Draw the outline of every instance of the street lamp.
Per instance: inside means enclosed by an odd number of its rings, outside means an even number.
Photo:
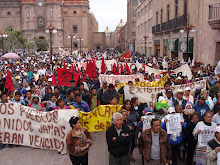
[[[68,37],[70,40],[71,38],[71,56],[72,54],[72,39],[75,38],[75,34],[74,33],[70,33]]]
[[[189,51],[188,47],[189,43],[188,44],[189,40],[189,33],[191,32],[195,32],[195,27],[188,22],[187,21],[187,25],[182,27],[182,30],[181,28],[180,33],[182,33],[186,32],[187,34],[187,47],[186,51],[187,57],[188,59],[188,49]]]
[[[134,54],[135,52],[135,42],[136,40],[134,36],[132,39],[132,40],[134,44]]]
[[[150,38],[146,35],[144,35],[143,38],[145,41],[145,57],[146,55],[146,48],[147,40]]]
[[[56,34],[57,32],[56,27],[53,25],[51,24],[47,26],[46,29],[46,33],[49,33],[50,35],[50,48],[51,58],[51,62],[52,60],[52,53],[53,55],[52,46],[52,34]]]
[[[80,55],[82,51],[81,50],[81,43],[83,40],[83,38],[79,38],[78,40],[80,41]]]
[[[2,37],[2,53],[3,51],[2,55],[4,55],[4,38],[8,37],[8,36],[5,32],[1,34],[0,33],[0,37]]]

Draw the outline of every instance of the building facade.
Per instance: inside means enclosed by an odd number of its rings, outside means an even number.
[[[115,47],[115,32],[111,32],[109,28],[110,27],[106,27],[105,33],[106,37],[106,49],[114,49]]]
[[[216,64],[220,60],[220,56],[219,52],[220,48],[220,14],[219,10],[220,10],[219,0],[165,0],[157,0],[153,6],[153,23],[152,27],[153,39],[153,53],[162,56],[166,56],[174,58],[176,57],[188,61],[188,58],[194,59],[197,61],[201,61],[207,64]],[[185,28],[186,26],[189,31],[188,36]],[[179,33],[181,29],[183,33]]]
[[[57,50],[61,48],[69,52],[71,45],[71,40],[67,37],[72,33],[74,33],[75,37],[73,40],[73,50],[79,50],[79,38],[83,38],[81,48],[83,52],[87,51],[92,50],[94,43],[94,32],[98,32],[98,23],[95,18],[93,14],[90,13],[89,8],[89,0],[2,0],[0,3],[0,31],[5,31],[6,28],[10,28],[13,30],[22,30],[23,34],[31,38],[37,37],[41,39],[49,39],[49,34],[45,33],[46,27],[51,24],[56,28],[57,32],[56,34],[53,34],[53,49]]]
[[[153,1],[151,0],[143,0],[139,5],[136,10],[136,43],[135,41],[136,52],[140,53],[141,54],[145,54],[145,56],[149,57],[152,55],[153,39],[152,41],[153,36],[152,33],[152,28],[153,10]]]

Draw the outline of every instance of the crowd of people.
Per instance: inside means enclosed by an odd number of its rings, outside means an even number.
[[[168,164],[177,165],[180,161],[189,165],[194,163],[204,165],[206,164],[213,165],[217,163],[217,154],[220,150],[220,72],[215,73],[215,66],[206,65],[201,62],[197,62],[189,63],[193,76],[190,81],[187,76],[182,76],[174,77],[170,71],[177,68],[186,63],[176,58],[172,59],[157,57],[148,58],[138,55],[134,55],[128,60],[122,60],[120,54],[116,53],[111,53],[104,57],[108,60],[115,59],[122,62],[124,61],[134,63],[138,62],[143,63],[153,68],[167,71],[168,80],[164,85],[164,90],[160,93],[158,93],[157,102],[166,105],[161,108],[154,104],[154,108],[149,108],[147,103],[140,103],[137,97],[134,97],[130,100],[123,100],[123,105],[120,111],[113,115],[112,126],[107,129],[106,133],[109,155],[109,165],[129,165],[130,161],[135,162],[136,160],[133,154],[134,148],[138,147],[143,159],[142,163],[153,165]],[[114,84],[108,84],[108,81],[99,82],[100,67],[96,69],[96,75],[91,79],[85,75],[84,81],[85,68],[74,68],[76,73],[80,71],[82,74],[77,82],[72,79],[70,87],[58,85],[54,86],[52,82],[53,71],[56,71],[58,67],[62,68],[64,57],[67,64],[67,70],[71,69],[72,64],[76,64],[78,60],[86,62],[86,58],[92,58],[92,54],[76,57],[55,55],[52,62],[47,54],[41,54],[37,57],[29,57],[18,60],[5,60],[0,61],[0,74],[1,82],[0,87],[1,103],[14,102],[40,110],[45,112],[62,109],[70,109],[75,108],[84,112],[89,112],[95,109],[100,105],[119,105],[120,94],[124,94],[123,85],[119,90],[117,84],[120,82],[116,79]],[[69,121],[72,128],[71,132],[67,136],[67,150],[73,164],[88,164],[88,152],[92,142],[91,136],[89,132],[80,126],[79,118],[73,116]],[[167,134],[166,125],[168,121],[166,117],[170,114],[181,113],[181,121],[182,131],[174,134]],[[212,140],[202,147],[197,145],[198,136],[202,131],[202,127],[215,127],[215,135]],[[206,80],[206,89],[202,91],[202,87],[197,84],[195,92],[188,87],[174,94],[171,87],[177,85],[192,83],[204,79]],[[151,82],[159,79],[166,75],[148,74],[144,67],[138,70],[135,66],[131,74],[136,74],[140,73],[144,75],[144,81]],[[143,131],[143,123],[145,115],[155,115],[156,117],[151,122],[151,128]],[[6,77],[10,70],[14,91],[10,91],[5,87]],[[102,54],[93,56],[94,60],[101,60]],[[106,70],[105,74],[112,75],[111,70]],[[121,75],[129,75],[128,71],[125,70]],[[133,82],[129,80],[128,85],[132,86]],[[1,149],[5,147],[5,144],[0,144]],[[12,144],[8,147],[14,147]]]

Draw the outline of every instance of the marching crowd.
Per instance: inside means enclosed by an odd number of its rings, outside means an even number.
[[[138,62],[143,63],[153,68],[163,70],[168,70],[167,74],[168,78],[161,93],[158,93],[157,103],[153,108],[149,108],[147,103],[140,103],[137,97],[134,97],[130,100],[123,100],[123,105],[120,111],[114,114],[112,120],[112,126],[107,129],[106,133],[109,155],[109,165],[129,165],[130,161],[135,162],[136,160],[133,154],[134,148],[138,147],[143,160],[142,163],[153,165],[166,164],[176,165],[180,162],[190,165],[194,163],[204,165],[217,165],[217,155],[220,151],[220,72],[215,73],[215,67],[210,65],[205,65],[200,62],[194,62],[190,63],[193,77],[190,81],[187,76],[178,75],[175,78],[170,71],[177,68],[186,63],[178,59],[163,59],[160,57],[147,58],[139,55],[134,55],[128,62]],[[78,81],[71,80],[71,86],[69,87],[59,85],[54,86],[52,80],[53,73],[58,67],[62,68],[63,61],[60,55],[56,55],[52,62],[44,53],[36,57],[29,57],[16,60],[0,61],[0,82],[1,103],[6,103],[10,102],[19,103],[45,112],[62,109],[70,109],[75,108],[84,112],[89,112],[95,109],[100,105],[119,105],[120,95],[124,94],[123,86],[118,90],[119,81],[117,79],[114,84],[108,84],[108,81],[99,82],[100,67],[96,69],[96,74],[92,79],[85,75],[84,80],[85,68],[74,68],[76,73],[81,71],[81,75]],[[89,132],[80,126],[79,117],[72,117],[69,122],[72,129],[67,136],[67,150],[73,164],[88,164],[88,152],[92,142],[91,136]],[[181,121],[182,131],[174,134],[167,134],[167,115],[177,113],[181,114]],[[203,127],[215,127],[213,139],[208,142],[206,146],[198,146],[198,135],[203,131]],[[177,85],[192,83],[204,79],[206,80],[206,90],[202,90],[201,85],[196,85],[194,92],[188,87],[174,94],[171,87]],[[145,82],[152,82],[163,77],[160,75],[148,74],[148,71],[143,68],[139,69],[135,68],[131,70],[132,74],[143,73]],[[143,126],[144,116],[155,115],[150,124],[151,128],[143,131]],[[10,91],[5,86],[8,70],[10,72],[14,90]],[[79,59],[68,56],[66,56],[67,70],[71,69],[72,63]],[[120,55],[111,53],[105,59],[116,59],[123,62]],[[85,61],[88,55],[80,57],[80,61]],[[103,57],[96,55],[94,60],[99,60]],[[127,75],[130,73],[126,70],[120,75]],[[112,75],[111,71],[106,70],[105,74]],[[132,86],[134,82],[129,81],[127,86]],[[5,144],[0,144],[1,149],[5,147]],[[14,147],[12,144],[8,147]]]

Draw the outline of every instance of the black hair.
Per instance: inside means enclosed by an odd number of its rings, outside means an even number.
[[[133,83],[132,81],[128,81],[128,85],[130,83],[134,84]]]
[[[71,83],[76,83],[76,81],[75,80],[71,80]]]
[[[62,100],[63,101],[65,100],[63,98],[60,98],[56,101],[56,105],[59,106],[59,104]]]
[[[3,93],[5,92],[1,93],[1,97],[0,95],[1,99],[5,94],[7,97],[7,93]]]
[[[114,95],[113,94],[110,98],[110,102],[111,101],[115,98],[117,99],[118,98]]]
[[[200,116],[199,112],[195,112],[194,111],[193,116],[197,116],[200,117]]]
[[[131,104],[135,104],[134,103],[138,98],[137,97],[133,97],[132,99],[131,97]]]
[[[151,120],[151,126],[153,126],[153,123],[157,121],[160,121],[161,123],[160,119],[156,118],[155,118]]]
[[[60,90],[59,89],[56,85],[56,87],[54,87],[54,91],[56,89]]]
[[[76,98],[77,97],[81,97],[80,94],[76,94],[75,97]]]
[[[15,97],[17,95],[22,95],[20,91],[16,91],[15,93]]]
[[[79,118],[74,116],[70,118],[69,123],[71,128],[73,128],[73,124],[74,125],[78,122]]]
[[[29,87],[32,88],[36,86],[32,85]]]
[[[68,90],[67,92],[67,96],[69,96],[73,91],[72,90]]]
[[[84,83],[80,83],[79,86],[83,85],[84,87]]]
[[[14,91],[9,91],[9,95],[12,93],[14,93]]]
[[[74,93],[76,91],[80,89],[77,87],[75,87],[72,89]]]
[[[93,88],[92,86],[91,91],[95,89],[97,90],[94,86]]]
[[[48,87],[47,90],[49,89],[53,90],[52,89],[51,87]]]
[[[121,109],[125,109],[125,105],[129,102],[132,103],[131,102],[128,98],[127,100],[125,100],[123,105]],[[134,109],[132,105],[131,103],[131,106],[131,110],[129,111],[134,111]],[[126,110],[127,110],[127,109],[126,108]]]

